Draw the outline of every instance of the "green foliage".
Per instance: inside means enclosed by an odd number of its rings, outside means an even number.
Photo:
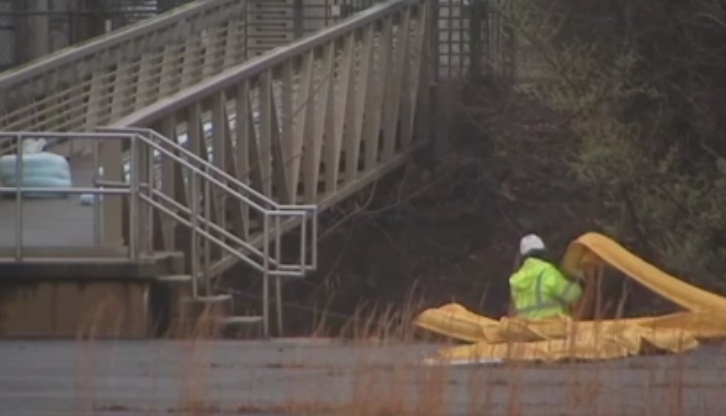
[[[657,0],[644,0],[639,2],[583,0],[540,0],[499,11],[518,40],[518,48],[524,47],[546,71],[537,81],[517,85],[520,90],[540,100],[560,113],[577,138],[563,158],[574,180],[590,187],[601,196],[611,215],[603,221],[605,226],[616,238],[635,240],[658,264],[708,287],[723,290],[726,283],[722,273],[726,268],[726,161],[726,117],[722,114],[726,105],[726,56],[722,53],[726,38],[726,9],[710,0],[666,4]]]

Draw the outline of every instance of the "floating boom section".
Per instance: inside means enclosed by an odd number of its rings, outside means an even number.
[[[457,304],[450,304],[424,311],[417,318],[414,324],[420,328],[474,344],[443,349],[434,360],[449,362],[473,361],[478,362],[504,359],[554,361],[565,359],[609,359],[641,354],[652,351],[681,352],[698,347],[698,340],[726,337],[726,322],[722,318],[726,312],[726,298],[696,287],[668,274],[639,258],[609,238],[598,233],[588,233],[573,241],[568,248],[561,265],[566,275],[584,274],[588,280],[594,277],[593,271],[604,265],[609,265],[666,299],[681,307],[684,311],[661,316],[608,320],[575,321],[565,318],[535,321],[506,317],[498,320],[478,315]]]
[[[600,234],[594,233],[587,233],[570,244],[562,262],[562,268],[565,273],[571,275],[590,266],[592,260],[596,259],[616,269],[655,293],[687,310],[694,311],[713,310],[726,314],[726,298],[720,296],[687,283],[659,269],[636,256],[614,241]]]

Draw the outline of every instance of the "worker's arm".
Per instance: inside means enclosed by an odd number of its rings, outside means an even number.
[[[508,281],[510,285],[509,292],[509,299],[507,305],[507,317],[514,317],[518,315],[516,306],[515,301],[515,296],[514,291],[511,285],[512,280],[517,278],[518,274],[522,273],[524,272],[520,269],[514,272],[509,278]]]
[[[582,289],[577,281],[572,281],[564,277],[564,275],[557,269],[554,267],[550,269],[548,279],[546,279],[546,288],[550,295],[558,299],[567,305],[571,305],[578,301],[582,295]]]

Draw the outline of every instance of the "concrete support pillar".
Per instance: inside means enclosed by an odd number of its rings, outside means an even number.
[[[65,0],[63,3],[63,12],[67,13],[68,19],[69,41],[73,44],[79,43],[103,34],[105,31],[106,11],[106,2],[98,0]]]
[[[13,13],[13,3],[9,0],[0,0],[0,71],[13,66],[17,64],[18,59],[17,54],[18,47],[16,43],[17,38],[16,34],[18,26],[17,19]]]
[[[21,35],[20,43],[24,46],[20,49],[25,52],[24,61],[28,61],[36,59],[49,53],[49,0],[22,0],[25,5],[25,9],[28,13],[25,24],[25,29]]]

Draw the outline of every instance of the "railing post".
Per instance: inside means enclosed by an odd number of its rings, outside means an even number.
[[[204,185],[204,230],[207,236],[211,235],[210,226],[212,219],[211,191],[209,165],[207,164],[204,172],[205,176]],[[211,263],[211,241],[206,237],[204,240],[204,274],[203,272],[206,294],[207,295],[212,295],[210,283],[211,282],[209,274]]]
[[[123,216],[122,201],[120,197],[117,201],[109,195],[104,197],[101,204],[102,232],[102,242],[104,245],[123,246],[123,235],[122,220]],[[123,163],[122,159],[123,149],[120,141],[116,140],[112,141],[107,140],[101,143],[100,158],[104,180],[119,182],[124,180]]]
[[[198,245],[198,223],[199,213],[198,176],[195,170],[191,170],[190,186],[191,192],[191,225],[191,244],[190,253],[191,257],[192,289],[192,297],[195,298],[198,296],[199,260]]]
[[[313,209],[312,216],[312,228],[311,247],[312,254],[311,263],[311,269],[317,269],[318,259],[318,249],[317,245],[318,239],[318,214],[317,209]]]
[[[269,256],[269,215],[266,210],[263,214],[263,225],[262,229],[263,235],[263,291],[262,295],[263,311],[263,337],[267,339],[269,336],[269,269],[270,265]]]
[[[278,274],[275,278],[275,287],[277,323],[277,332],[278,336],[282,336],[283,327],[282,304],[282,299],[281,276]],[[275,253],[277,268],[279,271],[282,267],[281,238],[280,217],[279,213],[275,213],[275,243],[276,253]]]
[[[139,245],[139,190],[139,146],[137,134],[130,134],[130,153],[129,176],[130,191],[129,196],[129,240],[128,244],[130,257],[132,261],[137,261],[139,257],[138,249]]]
[[[102,194],[93,194],[91,198],[93,206],[93,223],[94,245],[97,247],[101,245],[102,237],[102,225],[101,214],[102,210],[100,198],[102,197]],[[97,183],[103,179],[100,172],[99,151],[99,140],[93,140],[92,143],[93,174],[94,182],[94,188],[97,188]],[[71,145],[74,143],[71,139]]]
[[[149,216],[148,205],[145,210],[142,203],[143,199],[142,196],[146,196],[146,198],[152,198],[151,190],[148,189],[149,183],[148,162],[150,147],[147,142],[147,137],[140,133],[134,132],[137,139],[137,151],[138,157],[137,161],[138,177],[138,183],[137,198],[138,202],[137,209],[139,221],[136,227],[137,232],[136,237],[138,241],[137,250],[140,254],[150,254],[151,250],[150,241],[147,230],[149,227]]]
[[[154,193],[156,186],[155,167],[154,148],[153,144],[154,137],[150,135],[148,136],[147,151],[147,161],[146,159],[147,166],[148,196],[150,201],[153,201],[154,197]],[[147,209],[147,235],[148,241],[147,248],[151,254],[155,249],[154,234],[154,206],[149,202]]]
[[[23,212],[22,207],[23,203],[22,196],[23,164],[24,149],[23,148],[23,137],[20,135],[16,135],[16,163],[15,168],[16,188],[15,237],[15,259],[18,263],[22,260],[23,230]]]
[[[307,230],[308,224],[307,211],[304,211],[304,215],[301,221],[300,246],[300,260],[299,264],[300,270],[304,271],[307,270]]]

